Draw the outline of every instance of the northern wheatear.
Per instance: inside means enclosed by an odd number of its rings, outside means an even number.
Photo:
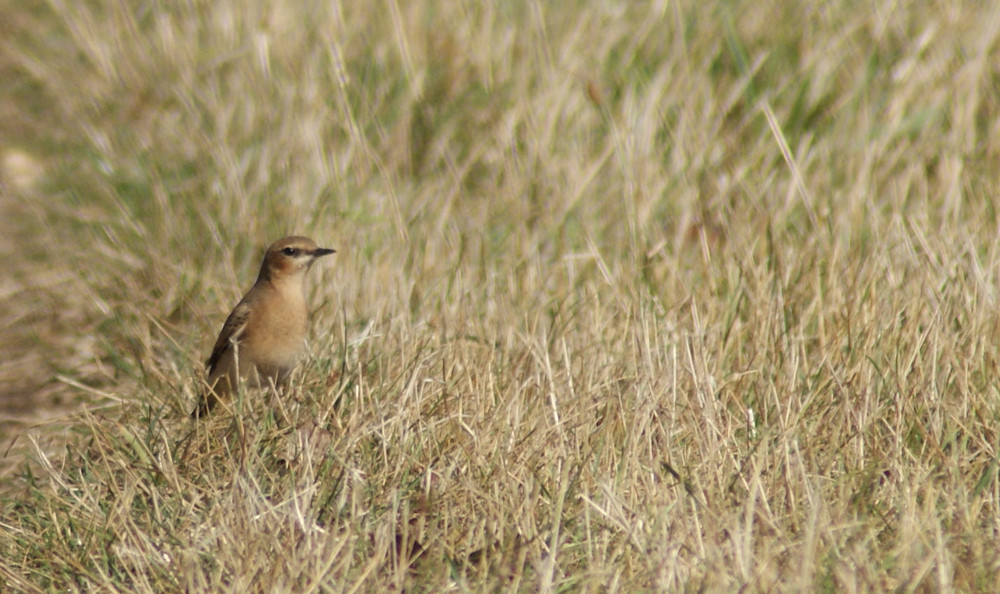
[[[197,418],[206,414],[221,400],[225,400],[234,393],[240,380],[253,387],[284,386],[303,352],[308,328],[308,312],[305,296],[305,274],[317,258],[335,253],[332,249],[319,248],[313,240],[304,237],[290,236],[274,242],[266,251],[257,280],[229,315],[219,335],[207,364],[207,389],[191,416]]]

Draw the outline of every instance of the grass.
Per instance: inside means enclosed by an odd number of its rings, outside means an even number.
[[[1000,570],[997,347],[1000,337],[995,161],[998,153],[996,9],[931,3],[827,3],[820,7],[776,1],[704,3],[229,2],[167,4],[0,0],[0,147],[1,361],[0,585],[10,591],[773,591],[982,591],[994,589]],[[231,414],[190,422],[204,360],[226,313],[252,281],[263,249],[272,239],[296,231],[339,250],[310,274],[311,347],[286,400],[246,391]]]

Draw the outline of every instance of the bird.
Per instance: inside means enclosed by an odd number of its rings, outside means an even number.
[[[305,296],[306,273],[317,259],[335,253],[333,249],[321,248],[311,239],[300,236],[288,236],[274,242],[267,248],[257,279],[228,316],[206,363],[207,376],[206,387],[198,404],[190,415],[196,419],[207,415],[221,401],[227,400],[236,390],[240,380],[252,387],[284,387],[305,349],[309,314]]]

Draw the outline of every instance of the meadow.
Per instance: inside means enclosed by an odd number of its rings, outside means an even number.
[[[1000,574],[1000,381],[1000,257],[997,166],[1000,161],[1000,5],[933,0],[554,2],[235,0],[177,2],[0,0],[0,487],[0,590],[21,592],[732,591],[996,591]],[[204,379],[204,362],[226,314],[252,282],[268,242],[293,232],[338,250],[309,273],[310,349],[283,398],[246,389],[229,410],[198,422],[188,418]]]

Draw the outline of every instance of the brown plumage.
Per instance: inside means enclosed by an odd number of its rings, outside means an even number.
[[[197,418],[210,412],[218,402],[229,398],[241,380],[252,386],[284,385],[302,354],[308,329],[308,310],[305,300],[305,274],[316,259],[336,252],[331,249],[320,248],[310,238],[291,236],[276,241],[267,249],[257,280],[229,315],[218,337],[207,363],[207,389],[191,416]]]

